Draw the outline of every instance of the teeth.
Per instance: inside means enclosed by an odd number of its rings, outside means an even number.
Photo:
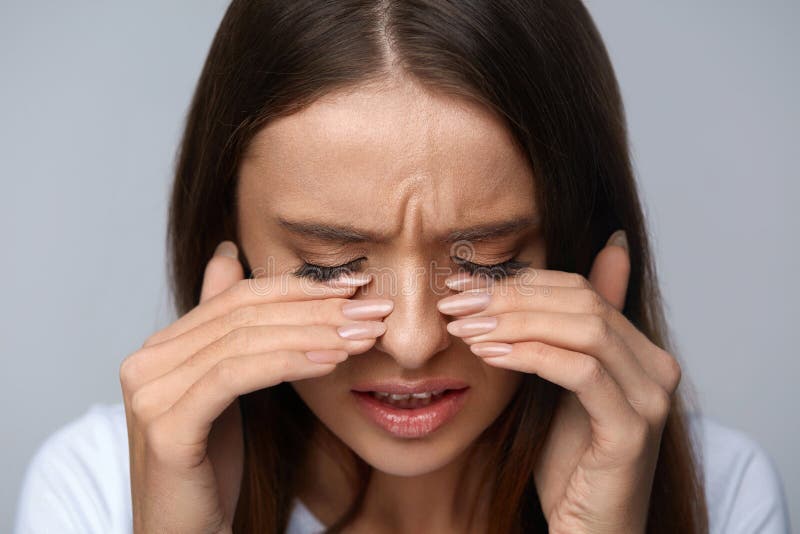
[[[375,391],[371,392],[373,397],[386,403],[403,407],[410,408],[429,405],[432,401],[439,399],[446,390],[438,390],[408,394],[399,394]]]

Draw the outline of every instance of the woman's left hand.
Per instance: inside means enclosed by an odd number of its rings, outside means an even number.
[[[478,291],[490,294],[483,309],[466,314],[450,313],[447,304],[473,292],[469,291],[440,300],[440,311],[460,317],[447,325],[451,334],[461,337],[486,364],[527,373],[534,373],[567,389],[561,396],[534,475],[540,502],[551,533],[645,533],[650,496],[662,433],[682,371],[675,358],[654,344],[622,314],[631,266],[626,247],[607,245],[596,257],[588,280],[579,274],[550,270],[524,269],[516,276],[478,285]]]

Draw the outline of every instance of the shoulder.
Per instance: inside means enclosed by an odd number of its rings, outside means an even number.
[[[749,435],[742,431],[725,425],[718,420],[704,414],[692,413],[687,417],[703,471],[709,511],[710,533],[789,533],[788,509],[781,479],[775,463],[763,447]]]
[[[93,404],[80,416],[54,431],[40,444],[26,468],[18,503],[14,534],[32,534],[49,532],[124,533],[130,532],[131,516],[127,430],[123,403],[111,404]]]
[[[295,497],[293,500],[288,524],[284,534],[318,534],[324,532],[325,526],[311,512],[299,498]]]

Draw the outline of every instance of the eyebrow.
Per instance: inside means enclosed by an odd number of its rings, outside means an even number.
[[[279,225],[294,233],[301,235],[339,244],[362,243],[370,242],[381,243],[387,240],[385,236],[366,229],[360,229],[350,225],[341,225],[317,222],[292,221],[278,216],[277,221]],[[452,243],[458,241],[483,241],[508,236],[538,224],[540,220],[538,216],[526,216],[503,221],[478,225],[466,228],[452,230],[445,233],[441,240],[445,243]]]

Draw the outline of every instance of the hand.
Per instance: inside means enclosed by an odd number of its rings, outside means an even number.
[[[534,373],[564,388],[533,477],[550,532],[579,533],[641,533],[645,531],[652,485],[662,433],[682,372],[675,358],[649,340],[622,313],[631,265],[626,247],[607,245],[595,258],[589,281],[579,274],[537,269],[492,282],[485,277],[469,286],[474,290],[441,299],[438,309],[447,314],[461,302],[458,319],[448,324],[449,332],[462,338],[486,364],[526,373]],[[473,302],[465,308],[464,301]]]
[[[150,336],[141,349],[126,357],[119,368],[128,429],[134,533],[230,533],[243,470],[243,443],[238,396],[287,381],[326,375],[350,355],[367,351],[386,327],[382,321],[350,321],[366,318],[363,313],[355,317],[344,309],[358,286],[370,282],[368,277],[339,278],[335,284],[316,282],[295,277],[244,279],[242,266],[236,258],[236,246],[231,242],[223,242],[205,268],[200,304],[166,328]],[[344,339],[336,327],[345,324],[372,328],[359,338]]]

